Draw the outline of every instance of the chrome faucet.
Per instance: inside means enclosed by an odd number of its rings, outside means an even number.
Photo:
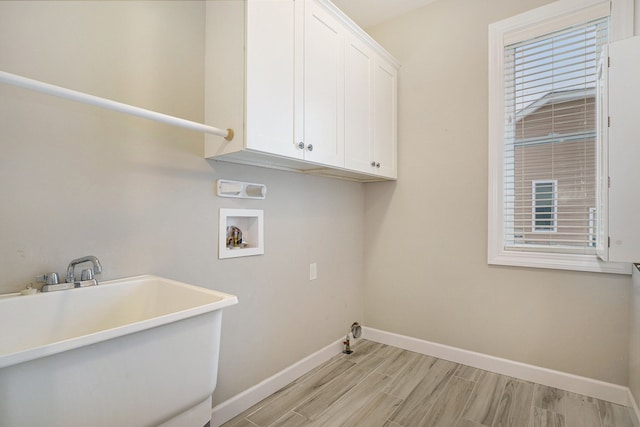
[[[94,285],[97,285],[98,283],[94,276],[96,274],[101,274],[102,270],[101,264],[97,257],[93,256],[87,256],[75,259],[70,262],[67,269],[66,282],[75,284],[75,287],[82,287]],[[82,270],[80,281],[76,281],[75,276],[75,269],[76,265],[82,264],[87,262],[91,262],[93,267]]]
[[[86,256],[71,261],[68,266],[66,279],[66,283],[60,283],[58,274],[54,272],[45,274],[35,278],[38,283],[44,283],[40,292],[46,292],[98,285],[98,282],[93,275],[102,273],[102,267],[98,259],[94,256]],[[75,266],[87,262],[91,262],[93,267],[83,269],[81,273],[80,280],[76,280],[75,275]]]

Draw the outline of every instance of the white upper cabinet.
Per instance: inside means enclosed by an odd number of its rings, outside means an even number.
[[[304,6],[304,49],[302,53],[304,65],[303,76],[304,86],[303,95],[303,134],[302,139],[306,151],[305,159],[326,165],[344,167],[344,135],[342,131],[344,124],[344,47],[345,29],[336,17],[313,1],[305,1]]]
[[[397,68],[384,60],[359,38],[353,35],[347,34],[345,56],[345,164],[347,168],[373,174],[392,179],[397,178],[397,166],[396,159],[397,145],[396,141],[397,129]]]
[[[295,48],[294,5],[294,1],[253,1],[246,5],[246,91],[245,95],[246,109],[246,146],[257,151],[290,157],[302,158],[302,154],[294,145],[294,57]]]
[[[375,172],[375,165],[371,165],[374,160],[372,151],[373,131],[373,73],[375,60],[373,50],[358,38],[348,33],[346,41],[345,54],[345,139],[349,142],[345,148],[345,167],[364,172]]]
[[[227,122],[236,134],[231,142],[214,136],[205,135],[205,157],[236,161],[260,159],[259,153],[302,159],[302,152],[297,149],[294,142],[295,40],[295,4],[293,0],[263,0],[259,1],[207,1],[206,6],[205,104],[205,122]]]
[[[372,163],[374,162],[379,174],[389,178],[397,179],[397,69],[377,56],[373,73],[373,135],[372,142],[373,150]]]
[[[260,166],[367,181],[396,178],[396,95],[398,63],[328,0],[217,0],[207,1],[206,32],[205,122],[230,123],[236,134],[232,141],[209,135],[205,135],[205,157]]]
[[[603,260],[625,262],[640,262],[640,227],[637,222],[640,217],[640,200],[638,188],[640,181],[640,122],[637,117],[640,107],[640,36],[611,43],[609,47],[608,85],[601,81],[600,93],[605,101],[608,97],[608,115],[605,105],[601,122],[603,126],[598,149],[599,159],[598,170],[603,203],[600,220],[604,223],[602,229],[604,233],[599,243],[599,254]],[[606,78],[606,70],[602,76]]]

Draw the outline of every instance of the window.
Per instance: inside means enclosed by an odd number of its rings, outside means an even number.
[[[491,25],[490,40],[489,171],[490,175],[489,226],[489,263],[593,271],[626,272],[626,268],[599,260],[595,253],[595,239],[597,235],[596,152],[596,95],[597,65],[600,53],[611,37],[611,26],[617,22],[612,16],[610,3],[597,0],[584,1],[562,0]],[[617,0],[618,8],[628,0]]]
[[[595,248],[596,244],[597,234],[596,235],[597,225],[596,208],[592,206],[589,210],[589,234],[590,246]]]
[[[532,183],[532,222],[531,231],[539,233],[557,233],[557,193],[556,195],[557,180],[542,181],[540,180],[534,180]]]
[[[595,250],[589,244],[589,208],[595,204],[596,190],[595,137],[596,132],[595,93],[597,60],[607,39],[609,17],[606,16],[509,45],[504,47],[504,112],[505,130],[504,141],[505,185],[505,245],[507,250],[544,249],[548,251],[593,254]],[[542,177],[551,177],[552,181],[538,180]],[[529,229],[532,213],[534,225]]]

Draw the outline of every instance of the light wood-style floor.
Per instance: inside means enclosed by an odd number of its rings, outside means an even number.
[[[227,423],[222,427],[313,426],[411,427],[418,426],[468,427],[497,426],[530,427],[638,427],[638,420],[630,408],[561,390],[512,378],[370,341],[362,340],[351,355],[339,355],[306,374]]]

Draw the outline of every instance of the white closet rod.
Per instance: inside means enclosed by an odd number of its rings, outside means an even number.
[[[4,83],[80,102],[156,121],[184,128],[214,135],[221,136],[230,141],[234,135],[232,129],[222,129],[187,120],[107,99],[91,95],[81,92],[23,77],[18,75],[0,71],[0,83]]]

